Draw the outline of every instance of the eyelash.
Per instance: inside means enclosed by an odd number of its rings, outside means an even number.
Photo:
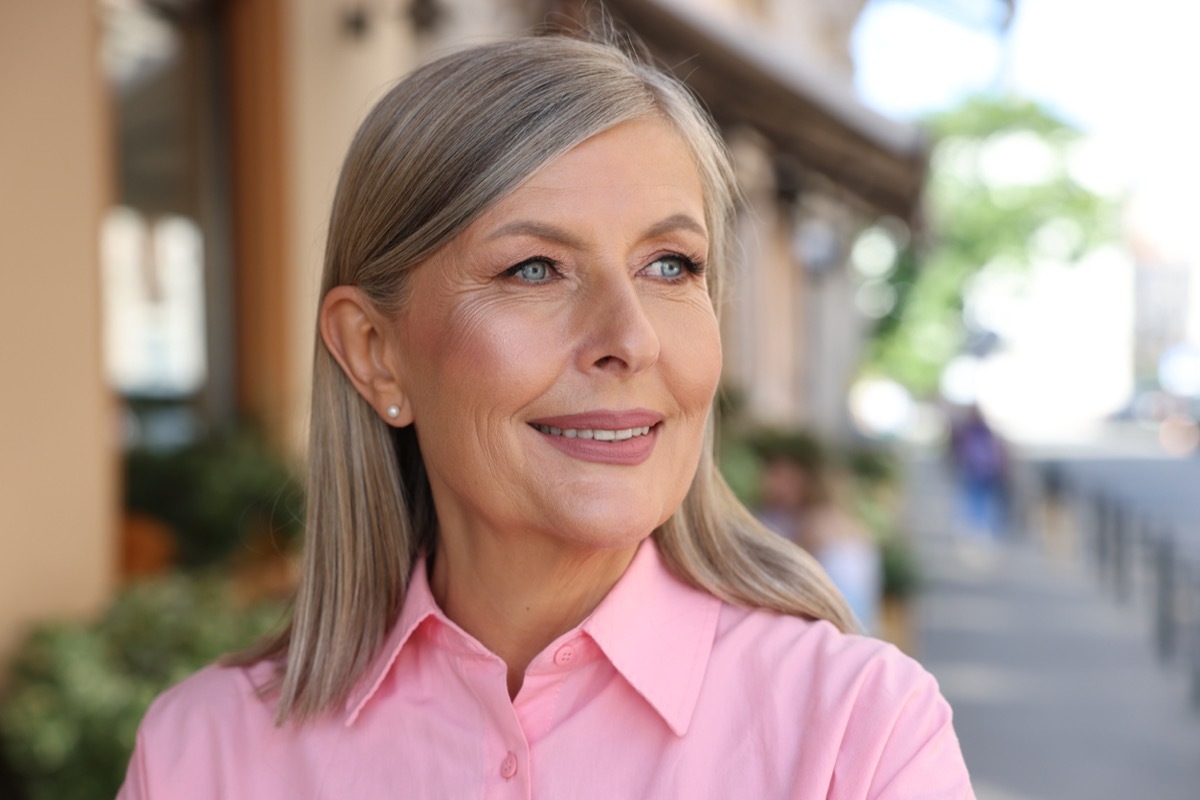
[[[698,258],[675,252],[668,252],[660,255],[648,262],[647,266],[661,260],[672,259],[679,261],[685,273],[694,276],[704,275],[705,264]],[[560,274],[559,262],[552,258],[541,256],[534,256],[523,260],[505,270],[503,275],[508,278],[518,278],[519,274],[526,266],[536,263],[543,263],[556,274]],[[663,280],[672,281],[682,280],[684,274],[674,278],[666,278]],[[529,281],[529,283],[539,283],[539,281]]]

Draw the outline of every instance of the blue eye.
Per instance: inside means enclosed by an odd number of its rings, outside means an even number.
[[[545,282],[551,278],[553,266],[551,262],[545,259],[535,258],[518,264],[508,270],[507,274],[531,283],[538,283]]]
[[[678,255],[666,255],[655,259],[646,269],[648,275],[668,279],[678,279],[686,273],[695,271],[694,265],[688,258]]]

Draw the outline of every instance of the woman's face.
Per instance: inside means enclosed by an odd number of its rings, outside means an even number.
[[[673,129],[659,119],[625,123],[592,138],[547,165],[412,273],[410,295],[393,331],[402,387],[409,399],[443,535],[540,535],[593,549],[635,545],[672,514],[685,496],[699,460],[705,423],[721,369],[719,333],[702,270],[709,249],[700,176],[686,145]]]

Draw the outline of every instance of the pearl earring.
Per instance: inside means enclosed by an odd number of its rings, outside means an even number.
[[[398,418],[400,414],[400,406],[393,404],[387,407],[386,412],[387,416],[392,419]]]

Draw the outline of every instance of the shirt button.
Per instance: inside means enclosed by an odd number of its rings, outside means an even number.
[[[564,645],[556,651],[554,658],[554,663],[560,667],[566,667],[573,663],[575,656],[575,649],[570,645]]]
[[[500,767],[500,773],[503,778],[510,779],[517,773],[517,759],[514,753],[509,751],[503,760]]]

